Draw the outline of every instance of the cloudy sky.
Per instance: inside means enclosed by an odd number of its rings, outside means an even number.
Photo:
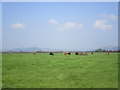
[[[31,2],[26,2],[28,3],[22,2],[17,2],[19,3],[11,2],[3,2],[3,19],[3,33],[2,31],[3,39],[3,49],[9,49],[18,48],[25,47],[23,48],[30,47],[38,47],[56,49],[77,50],[88,50],[109,46],[117,46],[118,42],[118,12],[118,3],[116,2],[55,2],[37,2],[39,3]]]

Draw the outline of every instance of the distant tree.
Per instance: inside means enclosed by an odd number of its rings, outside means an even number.
[[[98,49],[94,51],[98,52],[103,52],[105,50],[100,49]]]
[[[103,50],[104,53],[106,50]]]

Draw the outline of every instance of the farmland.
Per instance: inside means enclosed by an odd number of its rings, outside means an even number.
[[[78,56],[73,53],[71,54],[73,55],[63,55],[63,53],[55,53],[55,55],[53,56],[51,56],[47,53],[38,53],[35,55],[34,55],[30,53],[13,53],[9,54],[5,53],[2,56],[3,60],[2,61],[2,76],[3,88],[117,88],[118,86],[118,53],[110,53],[110,55],[105,55],[102,53],[95,53],[92,55],[89,54],[89,55],[82,56],[78,55]]]

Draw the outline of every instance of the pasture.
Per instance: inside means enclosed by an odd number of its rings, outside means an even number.
[[[102,53],[95,53],[92,55],[86,55],[84,56],[76,55],[73,53],[70,55],[63,55],[63,53],[56,53],[54,54],[56,55],[52,56],[47,53],[38,53],[35,55],[34,55],[31,53],[15,53],[7,54],[6,53],[2,54],[2,56],[3,60],[2,61],[2,76],[3,88],[117,88],[118,86],[118,53],[110,53],[110,55],[105,55]]]

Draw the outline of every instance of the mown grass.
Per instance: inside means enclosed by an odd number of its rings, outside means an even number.
[[[51,56],[47,53],[41,53],[34,55],[30,53],[15,53],[13,54],[3,54],[3,59],[2,64],[3,64],[2,68],[3,72],[2,74],[3,84],[3,88],[117,88],[118,86],[118,54],[116,53],[110,53],[110,55],[105,55],[102,53],[94,53],[93,55],[81,56],[77,56],[73,54],[69,56],[70,55],[66,55],[66,56],[61,53],[57,53],[53,56]]]

